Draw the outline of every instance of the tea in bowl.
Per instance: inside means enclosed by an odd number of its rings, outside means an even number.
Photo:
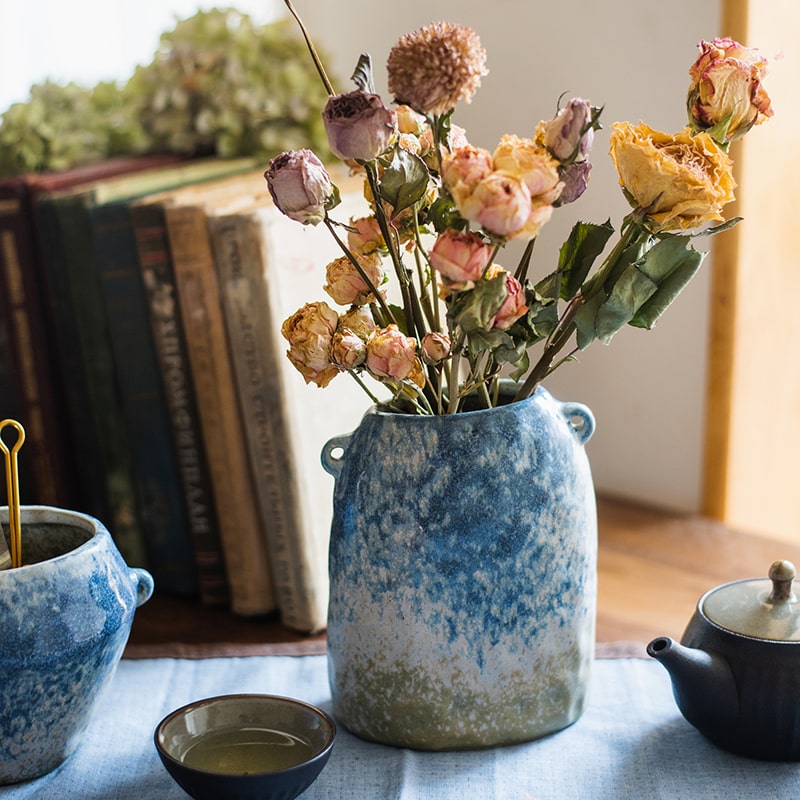
[[[181,787],[196,800],[255,800],[292,800],[306,790],[318,776],[330,757],[336,734],[335,723],[327,713],[309,704],[291,698],[259,694],[235,694],[214,697],[194,702],[175,710],[160,722],[154,733],[155,746],[166,769]]]

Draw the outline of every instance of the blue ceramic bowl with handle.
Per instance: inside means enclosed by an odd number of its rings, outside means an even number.
[[[62,763],[78,746],[94,706],[114,674],[129,635],[135,609],[151,596],[154,582],[148,571],[127,566],[104,525],[93,517],[73,511],[45,506],[23,506],[20,513],[23,567],[0,571],[0,752],[0,785],[41,777]],[[4,536],[8,536],[8,507],[1,507],[0,516]]]

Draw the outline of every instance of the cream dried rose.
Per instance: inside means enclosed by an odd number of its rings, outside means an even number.
[[[281,333],[290,345],[287,356],[291,362],[302,375],[307,383],[314,383],[323,389],[340,371],[331,363],[330,356],[333,335],[337,328],[339,315],[324,302],[308,303],[283,322]]]
[[[704,40],[699,43],[700,55],[688,72],[692,80],[687,96],[687,107],[690,119],[697,128],[710,129],[720,126],[724,126],[724,140],[728,141],[739,138],[748,132],[753,126],[762,122],[773,115],[770,98],[763,86],[762,81],[767,71],[767,60],[757,50],[745,47],[730,38],[716,38],[710,42]]]
[[[657,224],[661,230],[692,230],[723,219],[722,207],[734,199],[735,182],[732,175],[732,160],[707,133],[700,133],[693,136],[688,128],[672,135],[657,131],[642,123],[637,126],[627,122],[613,123],[610,139],[610,153],[619,175],[619,180],[633,205],[646,210],[647,216]]]
[[[337,304],[345,306],[368,304],[376,299],[372,289],[376,289],[385,279],[385,274],[380,256],[374,252],[368,255],[353,254],[355,259],[368,279],[369,284],[364,278],[348,256],[342,256],[329,263],[326,268],[326,283],[323,288]]]

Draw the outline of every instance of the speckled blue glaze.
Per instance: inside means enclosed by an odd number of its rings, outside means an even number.
[[[334,714],[339,722],[363,738],[394,745],[433,750],[485,747],[534,739],[571,725],[583,711],[594,650],[597,536],[595,494],[584,446],[595,426],[590,410],[581,404],[559,402],[541,388],[530,399],[493,409],[440,417],[426,417],[369,411],[353,434],[332,439],[323,450],[322,464],[335,478],[331,538],[328,655]]]
[[[153,578],[145,570],[128,568],[106,528],[97,519],[78,513],[50,507],[23,506],[21,512],[23,567],[0,572],[0,783],[7,784],[38,777],[57,767],[77,748],[95,702],[114,674],[129,634],[135,608],[151,597]],[[8,508],[0,508],[0,521],[7,533]]]

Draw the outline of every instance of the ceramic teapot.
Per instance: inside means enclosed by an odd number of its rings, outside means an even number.
[[[22,533],[22,567],[0,570],[0,778],[1,785],[38,777],[57,767],[77,748],[94,706],[115,672],[130,631],[134,610],[151,596],[154,581],[146,570],[127,567],[104,524],[82,513],[45,506],[22,506],[20,514]],[[0,517],[4,533],[8,531],[8,507],[2,507]]]
[[[648,654],[659,661],[670,673],[676,703],[686,719],[712,742],[728,751],[758,759],[780,761],[800,761],[800,606],[792,586],[796,571],[791,561],[777,561],[769,568],[769,578],[736,581],[716,587],[703,595],[679,643],[665,636],[654,639],[647,646]]]

